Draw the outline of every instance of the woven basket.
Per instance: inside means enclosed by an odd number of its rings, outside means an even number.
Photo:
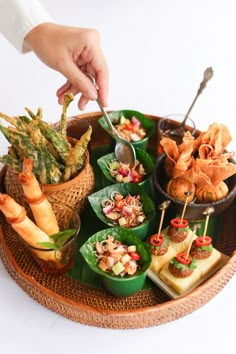
[[[225,265],[206,281],[188,294],[172,300],[158,287],[152,289],[142,290],[130,297],[116,298],[104,290],[91,287],[75,280],[66,275],[55,277],[42,273],[17,235],[12,229],[10,225],[5,222],[3,217],[0,213],[0,225],[2,225],[0,232],[0,256],[8,272],[20,287],[35,300],[47,308],[73,321],[98,327],[126,329],[147,327],[159,325],[176,320],[196,310],[212,299],[228,282],[232,278],[236,271],[236,199],[222,216],[222,224],[220,236],[215,247],[220,251],[228,255],[229,259]],[[95,148],[100,145],[109,143],[109,136],[103,132],[97,121],[101,113],[90,113],[73,118],[69,123],[69,135],[76,137],[81,135],[81,131],[92,125],[93,129],[93,136],[91,148]],[[149,142],[149,148],[156,149],[156,139],[154,135]],[[0,190],[4,188],[3,182],[5,174],[4,169],[0,174]],[[160,118],[148,115],[157,123]]]
[[[58,202],[66,204],[80,213],[83,211],[87,204],[87,199],[88,195],[92,193],[94,189],[94,175],[92,167],[89,162],[89,151],[87,150],[83,169],[79,173],[76,177],[64,183],[54,184],[45,184],[41,186],[43,191],[47,198],[51,202]],[[8,167],[6,173],[4,183],[6,192],[20,204],[24,206],[28,211],[29,207],[25,201],[22,187],[17,174],[12,169]]]

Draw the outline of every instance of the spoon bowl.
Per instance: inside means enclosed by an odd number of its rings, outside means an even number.
[[[97,98],[97,102],[109,127],[115,140],[116,140],[116,143],[114,151],[116,158],[119,162],[126,163],[128,163],[132,168],[135,164],[136,158],[136,153],[134,148],[133,145],[124,139],[120,137],[117,131],[113,125],[109,117],[109,116],[100,102]]]
[[[109,117],[109,116],[98,98],[97,97],[97,102],[102,113],[111,131],[113,136],[116,141],[116,145],[114,151],[116,158],[119,162],[126,163],[130,165],[130,167],[134,167],[136,160],[136,155],[135,150],[131,143],[120,137],[117,131],[113,125]],[[91,80],[95,86],[97,90],[98,90],[94,77],[89,73],[85,73]]]

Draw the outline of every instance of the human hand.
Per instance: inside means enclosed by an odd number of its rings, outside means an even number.
[[[43,23],[31,30],[25,37],[25,44],[30,47],[39,58],[47,65],[53,69],[61,73],[67,80],[65,84],[57,90],[58,101],[62,105],[65,92],[70,92],[74,95],[81,92],[81,96],[78,102],[79,109],[84,109],[89,100],[96,100],[98,97],[104,107],[108,106],[108,81],[109,81],[107,65],[102,51],[100,47],[99,35],[97,31],[92,29],[84,29],[58,25],[53,23]],[[90,73],[96,78],[97,90],[89,78],[84,73],[86,72]]]

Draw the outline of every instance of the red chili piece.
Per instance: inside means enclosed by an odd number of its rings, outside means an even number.
[[[183,219],[181,223],[180,221],[182,220],[180,218],[175,218],[170,221],[170,222],[173,227],[178,228],[186,228],[188,225],[188,221],[185,219]]]
[[[123,199],[119,200],[118,199],[115,203],[115,205],[118,209],[122,209],[123,208],[125,204],[125,200]]]
[[[200,236],[196,239],[196,243],[197,247],[201,247],[200,248],[203,246],[210,246],[212,243],[212,238],[209,236],[205,236],[205,241],[203,237],[204,236]]]
[[[151,236],[150,241],[151,244],[156,247],[160,247],[164,242],[165,239],[163,234],[153,234],[155,235]]]
[[[129,254],[132,259],[137,261],[140,260],[140,254],[136,251],[132,251],[134,252],[130,252]]]
[[[132,123],[127,123],[125,126],[126,129],[132,131],[134,128],[134,124]]]
[[[190,256],[186,257],[186,254],[183,252],[179,253],[176,256],[177,259],[179,263],[181,263],[185,265],[189,265],[191,261],[191,257]]]

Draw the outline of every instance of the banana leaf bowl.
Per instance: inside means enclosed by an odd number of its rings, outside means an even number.
[[[148,192],[148,186],[152,177],[153,172],[154,170],[154,166],[155,166],[153,157],[148,153],[145,150],[138,148],[135,149],[136,153],[136,158],[144,168],[145,174],[140,181],[141,182],[130,182],[132,183],[136,183],[140,186],[143,187],[146,192]],[[128,183],[123,180],[121,182],[116,180],[116,178],[111,175],[109,167],[110,164],[117,161],[114,152],[113,152],[98,158],[97,162],[104,176],[106,177],[108,184],[113,184],[118,182],[123,183]],[[134,176],[134,180],[135,178],[137,176]]]
[[[146,132],[146,133],[145,137],[140,140],[136,141],[131,141],[131,143],[134,147],[135,148],[140,148],[146,150],[147,146],[148,146],[149,138],[153,135],[155,128],[154,122],[150,119],[140,112],[132,110],[117,110],[119,111],[114,111],[108,114],[111,121],[115,127],[121,121],[122,117],[123,117],[131,121],[134,116],[138,121],[139,121]],[[114,138],[108,126],[104,117],[103,116],[99,119],[99,123],[104,130],[109,134],[112,140],[112,145],[114,145]]]
[[[87,264],[95,273],[102,278],[102,283],[105,289],[114,295],[120,297],[129,296],[134,294],[141,289],[144,284],[146,277],[146,273],[149,266],[151,262],[151,255],[148,246],[143,242],[131,231],[127,229],[120,227],[115,227],[102,230],[94,234],[84,243],[80,249],[80,252],[85,260]],[[115,239],[119,241],[123,244],[128,246],[135,245],[136,249],[140,256],[140,264],[141,268],[136,271],[135,275],[116,276],[102,270],[98,266],[95,251],[95,245],[97,241],[100,242],[106,240],[109,235],[112,235]]]
[[[148,233],[151,226],[151,222],[154,218],[155,214],[155,206],[153,202],[141,186],[133,183],[117,183],[106,187],[88,196],[88,199],[91,206],[96,215],[102,222],[108,226],[112,227],[117,226],[117,223],[112,223],[106,216],[103,212],[101,204],[103,201],[111,198],[112,193],[117,192],[125,197],[129,195],[134,196],[140,196],[140,201],[142,205],[142,209],[147,218],[137,226],[128,228],[132,231],[142,240],[144,240]],[[123,229],[128,227],[122,226]]]

